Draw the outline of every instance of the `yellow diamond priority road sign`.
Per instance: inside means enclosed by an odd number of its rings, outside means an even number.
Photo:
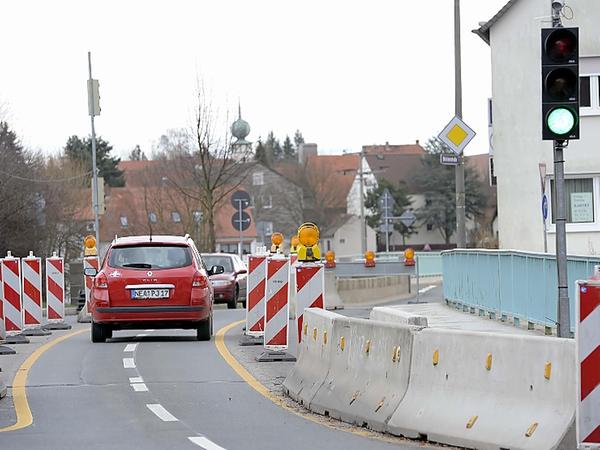
[[[443,142],[456,154],[461,155],[467,144],[472,140],[476,133],[458,117],[454,117],[437,137]]]

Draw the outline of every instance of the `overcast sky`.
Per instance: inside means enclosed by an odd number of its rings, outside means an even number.
[[[138,143],[146,152],[166,129],[188,126],[192,118],[196,78],[201,76],[221,110],[237,111],[237,98],[241,99],[243,117],[251,124],[250,140],[255,141],[272,129],[280,139],[300,128],[307,141],[318,143],[320,152],[358,151],[364,144],[407,144],[437,134],[454,114],[453,41],[453,0],[369,0],[361,1],[307,0],[296,2],[278,0],[148,1],[6,1],[2,2],[0,97],[8,106],[8,118],[26,146],[48,152],[57,152],[71,135],[89,135],[90,129],[86,98],[87,50],[92,51],[94,78],[99,78],[102,112],[96,121],[97,133],[112,143],[118,155],[125,156]],[[462,0],[462,47],[463,55],[464,119],[478,134],[465,153],[484,153],[488,151],[486,102],[491,93],[489,46],[471,32],[482,21],[490,19],[507,0]]]

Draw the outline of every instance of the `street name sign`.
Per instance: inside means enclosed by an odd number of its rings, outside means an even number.
[[[443,142],[457,155],[461,155],[465,147],[473,138],[477,134],[471,128],[458,117],[455,116],[446,126],[438,136],[438,138]]]
[[[441,155],[440,153],[440,163],[443,165],[458,165],[460,162],[460,156],[453,154],[446,154],[442,153]]]

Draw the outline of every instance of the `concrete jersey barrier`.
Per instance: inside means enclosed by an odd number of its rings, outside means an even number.
[[[414,338],[409,388],[403,400],[389,421],[387,429],[391,433],[414,438],[426,436],[427,440],[480,449],[553,449],[558,446],[574,418],[575,404],[575,348],[573,340],[532,336],[510,335],[429,328],[421,330]]]
[[[395,324],[388,324],[376,321],[343,317],[336,317],[333,322],[332,351],[329,372],[324,382],[310,403],[310,409],[319,413],[323,413],[346,422],[368,427],[378,431],[384,431],[387,422],[402,400],[408,388],[414,328]]]
[[[376,307],[371,310],[370,317],[371,320],[376,320],[389,323],[393,323],[423,327],[428,327],[428,322],[427,317],[415,314],[392,307]]]
[[[337,314],[318,308],[305,309],[302,333],[302,339],[298,347],[298,356],[296,364],[285,380],[283,385],[285,393],[295,400],[307,407],[327,376],[329,368],[331,345],[328,341],[324,342],[323,336],[331,337],[333,328],[333,321]]]

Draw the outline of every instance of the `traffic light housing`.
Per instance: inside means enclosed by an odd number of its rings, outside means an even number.
[[[579,61],[578,28],[550,28],[541,30],[542,94],[542,140],[566,140],[579,139]]]

